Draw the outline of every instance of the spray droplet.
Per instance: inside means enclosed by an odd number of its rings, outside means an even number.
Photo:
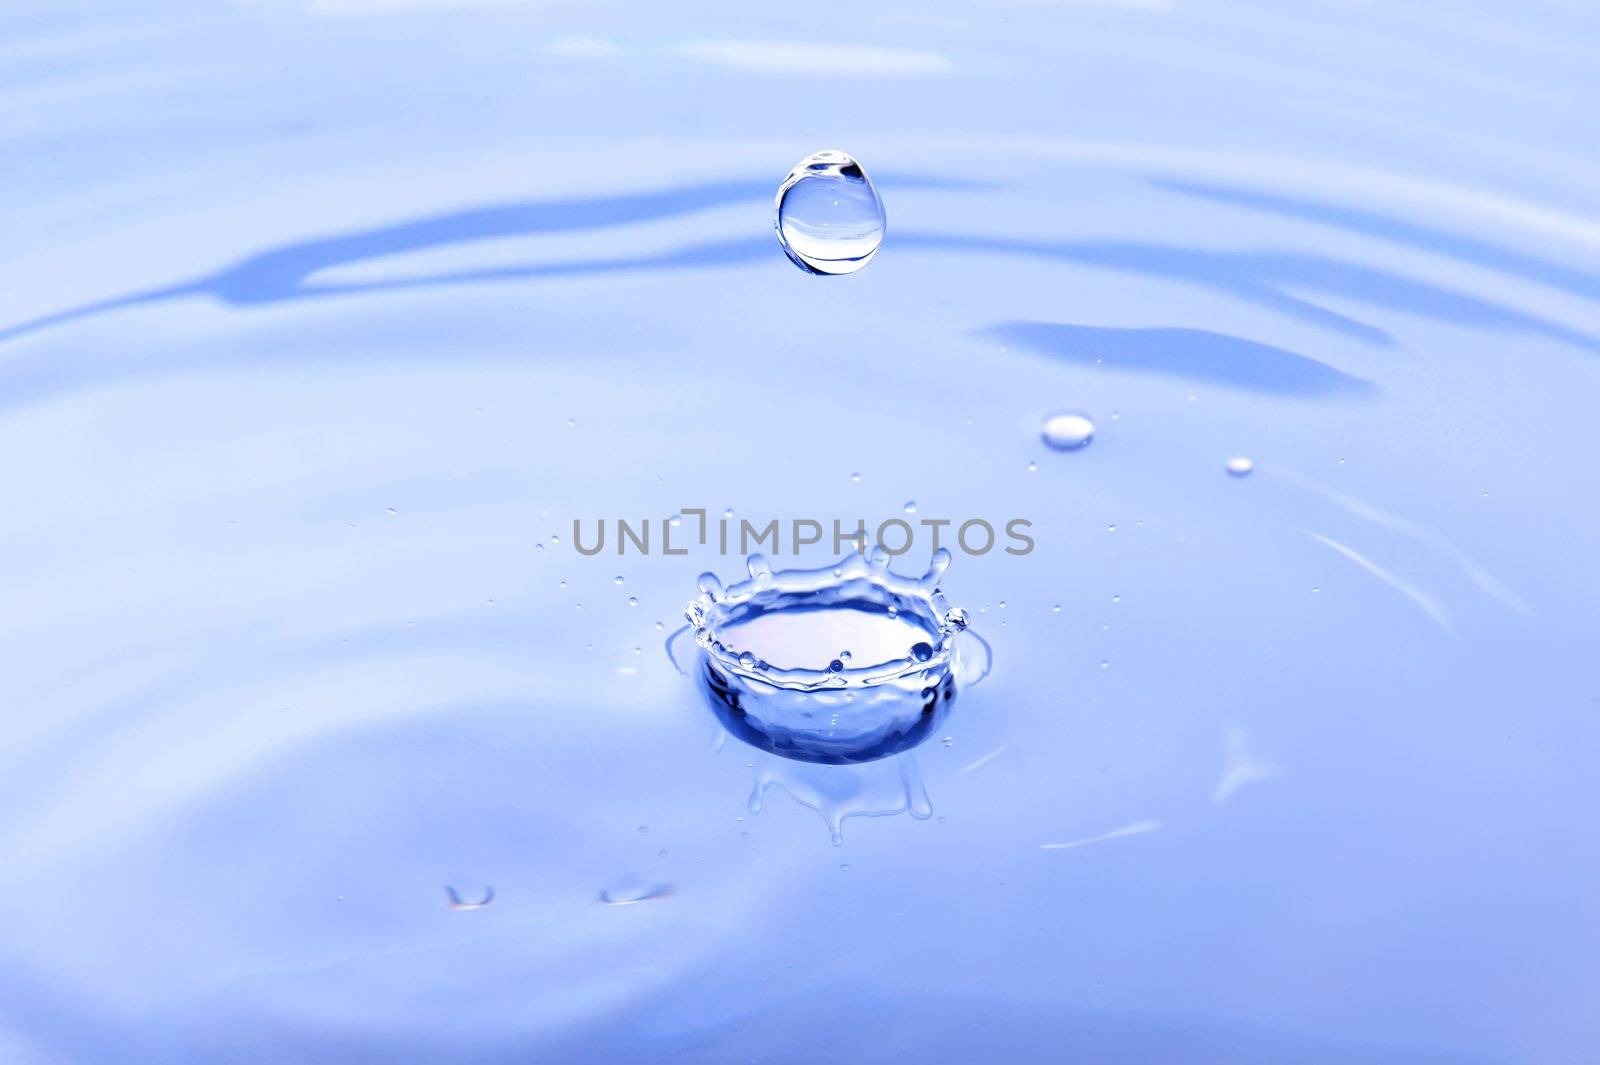
[[[871,261],[882,242],[886,225],[883,203],[861,165],[845,152],[825,149],[798,162],[778,189],[775,207],[775,229],[785,253],[798,266],[811,274],[834,275],[856,272]]]
[[[926,642],[918,642],[911,647],[911,655],[917,662],[925,662],[932,658],[933,652],[932,646]]]
[[[637,607],[639,602],[637,598],[630,596],[627,601],[627,605],[631,607]]]
[[[904,512],[908,514],[915,514],[917,511],[917,506],[915,501],[907,501],[904,506]]]
[[[1044,419],[1041,432],[1042,438],[1047,445],[1058,450],[1075,450],[1083,447],[1091,441],[1095,430],[1093,423],[1086,414],[1076,411],[1059,411],[1049,415]]]
[[[1229,459],[1226,465],[1227,472],[1233,477],[1246,477],[1253,471],[1253,461],[1247,457],[1241,456],[1236,456]]]

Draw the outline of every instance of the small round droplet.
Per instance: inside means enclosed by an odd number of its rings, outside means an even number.
[[[781,184],[776,196],[774,224],[780,243],[791,261],[810,274],[831,275],[854,273],[871,261],[882,242],[887,224],[882,201],[861,165],[846,152],[826,149],[799,161]]]
[[[845,669],[842,661],[838,659],[834,659],[828,664],[827,671],[830,673],[836,674],[840,673]]]
[[[1095,427],[1088,415],[1078,411],[1063,410],[1047,415],[1042,423],[1041,436],[1047,445],[1058,450],[1073,450],[1081,448],[1088,444],[1094,435]]]
[[[1253,462],[1250,458],[1242,456],[1236,456],[1229,459],[1226,465],[1227,472],[1233,477],[1246,477],[1253,471]]]
[[[624,583],[624,577],[619,575],[619,576],[614,577],[613,582],[614,584],[619,586]]]
[[[861,479],[861,475],[858,471],[850,475],[850,480],[854,483],[860,483]]]
[[[915,501],[907,501],[904,506],[904,512],[908,514],[915,514],[917,511],[917,506]]]
[[[918,642],[911,647],[911,655],[917,662],[927,662],[933,656],[933,648],[928,642]]]
[[[757,664],[757,659],[753,653],[747,651],[739,654],[738,661],[740,666],[746,669],[754,669]]]
[[[627,605],[631,607],[637,607],[639,602],[637,597],[632,597],[630,596],[627,601]]]

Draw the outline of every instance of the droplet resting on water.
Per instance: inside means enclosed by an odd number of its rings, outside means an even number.
[[[1047,445],[1057,450],[1073,450],[1081,448],[1088,444],[1094,435],[1095,427],[1088,415],[1078,411],[1059,411],[1046,416],[1042,424],[1041,437]]]
[[[495,899],[495,893],[492,886],[486,888],[482,898],[476,901],[463,900],[455,886],[447,885],[445,889],[448,904],[451,909],[460,911],[480,909],[487,906]]]
[[[871,261],[883,240],[886,222],[882,201],[861,165],[851,155],[839,150],[822,150],[798,162],[779,187],[775,205],[775,228],[784,251],[796,265],[812,274],[834,275],[853,273]]]

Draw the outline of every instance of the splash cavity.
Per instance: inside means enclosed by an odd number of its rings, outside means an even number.
[[[698,594],[685,611],[689,624],[668,643],[675,663],[698,683],[711,708],[729,731],[751,745],[794,760],[833,764],[868,762],[915,747],[935,731],[961,688],[976,683],[988,671],[988,645],[968,630],[966,612],[947,603],[939,584],[952,556],[946,549],[935,552],[927,572],[914,578],[891,573],[888,554],[876,548],[867,557],[853,553],[831,567],[774,571],[764,555],[751,555],[747,561],[749,578],[725,588],[714,574],[701,575]]]

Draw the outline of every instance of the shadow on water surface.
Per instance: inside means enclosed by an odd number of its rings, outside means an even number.
[[[1188,328],[1117,328],[1038,322],[1007,322],[986,329],[984,333],[1063,361],[1109,369],[1184,378],[1264,393],[1298,396],[1366,395],[1375,391],[1370,382],[1347,374],[1317,360],[1281,348],[1215,332]]]
[[[740,180],[687,185],[662,190],[597,197],[511,202],[430,215],[390,225],[300,241],[252,255],[212,275],[87,304],[0,328],[0,342],[105,312],[188,296],[209,296],[232,306],[250,306],[393,287],[385,284],[313,285],[306,281],[317,272],[389,256],[487,240],[546,233],[576,232],[660,220],[752,200],[770,199],[775,185],[766,180]],[[988,187],[954,180],[915,175],[887,175],[879,180],[885,188],[972,189]],[[680,256],[665,256],[659,264],[649,257],[628,261],[632,268],[681,265],[719,265],[716,246],[709,246],[704,259],[680,262]],[[450,283],[456,276],[447,274],[421,283]],[[574,269],[553,269],[549,272],[582,272],[583,264],[570,264]],[[460,279],[476,280],[476,272],[469,272]],[[507,276],[530,276],[520,270]]]
[[[255,254],[209,275],[56,312],[0,329],[0,343],[113,311],[189,297],[210,297],[230,307],[252,307],[310,299],[488,282],[719,268],[775,260],[775,243],[768,234],[694,244],[652,254],[459,270],[370,282],[312,283],[317,272],[401,254],[518,235],[582,231],[663,219],[772,195],[770,181],[745,180],[697,184],[628,195],[505,203],[427,216],[396,224],[296,242]],[[1493,300],[1409,278],[1381,268],[1295,251],[1223,251],[1148,242],[1111,240],[1061,241],[1011,237],[891,231],[889,241],[901,251],[1020,257],[1182,283],[1217,292],[1372,345],[1393,345],[1387,330],[1298,295],[1313,292],[1449,324],[1519,332],[1563,341],[1591,352],[1600,352],[1600,338]],[[1270,373],[1261,365],[1267,351],[1216,341],[1208,348],[1203,334],[1174,334],[1188,349],[1183,359],[1143,367],[1160,373],[1205,363],[1212,379],[1245,379],[1222,363],[1254,362],[1262,370],[1252,387],[1310,395],[1337,381],[1285,352]],[[104,358],[80,357],[76,367],[55,351],[9,361],[0,380],[0,407],[11,407],[105,376]],[[886,188],[969,189],[984,187],[919,175],[888,176],[880,183]],[[1129,367],[1140,358],[1129,349],[1122,358]],[[176,364],[168,369],[187,368],[197,361],[191,357]],[[1073,358],[1057,344],[1055,355]]]

